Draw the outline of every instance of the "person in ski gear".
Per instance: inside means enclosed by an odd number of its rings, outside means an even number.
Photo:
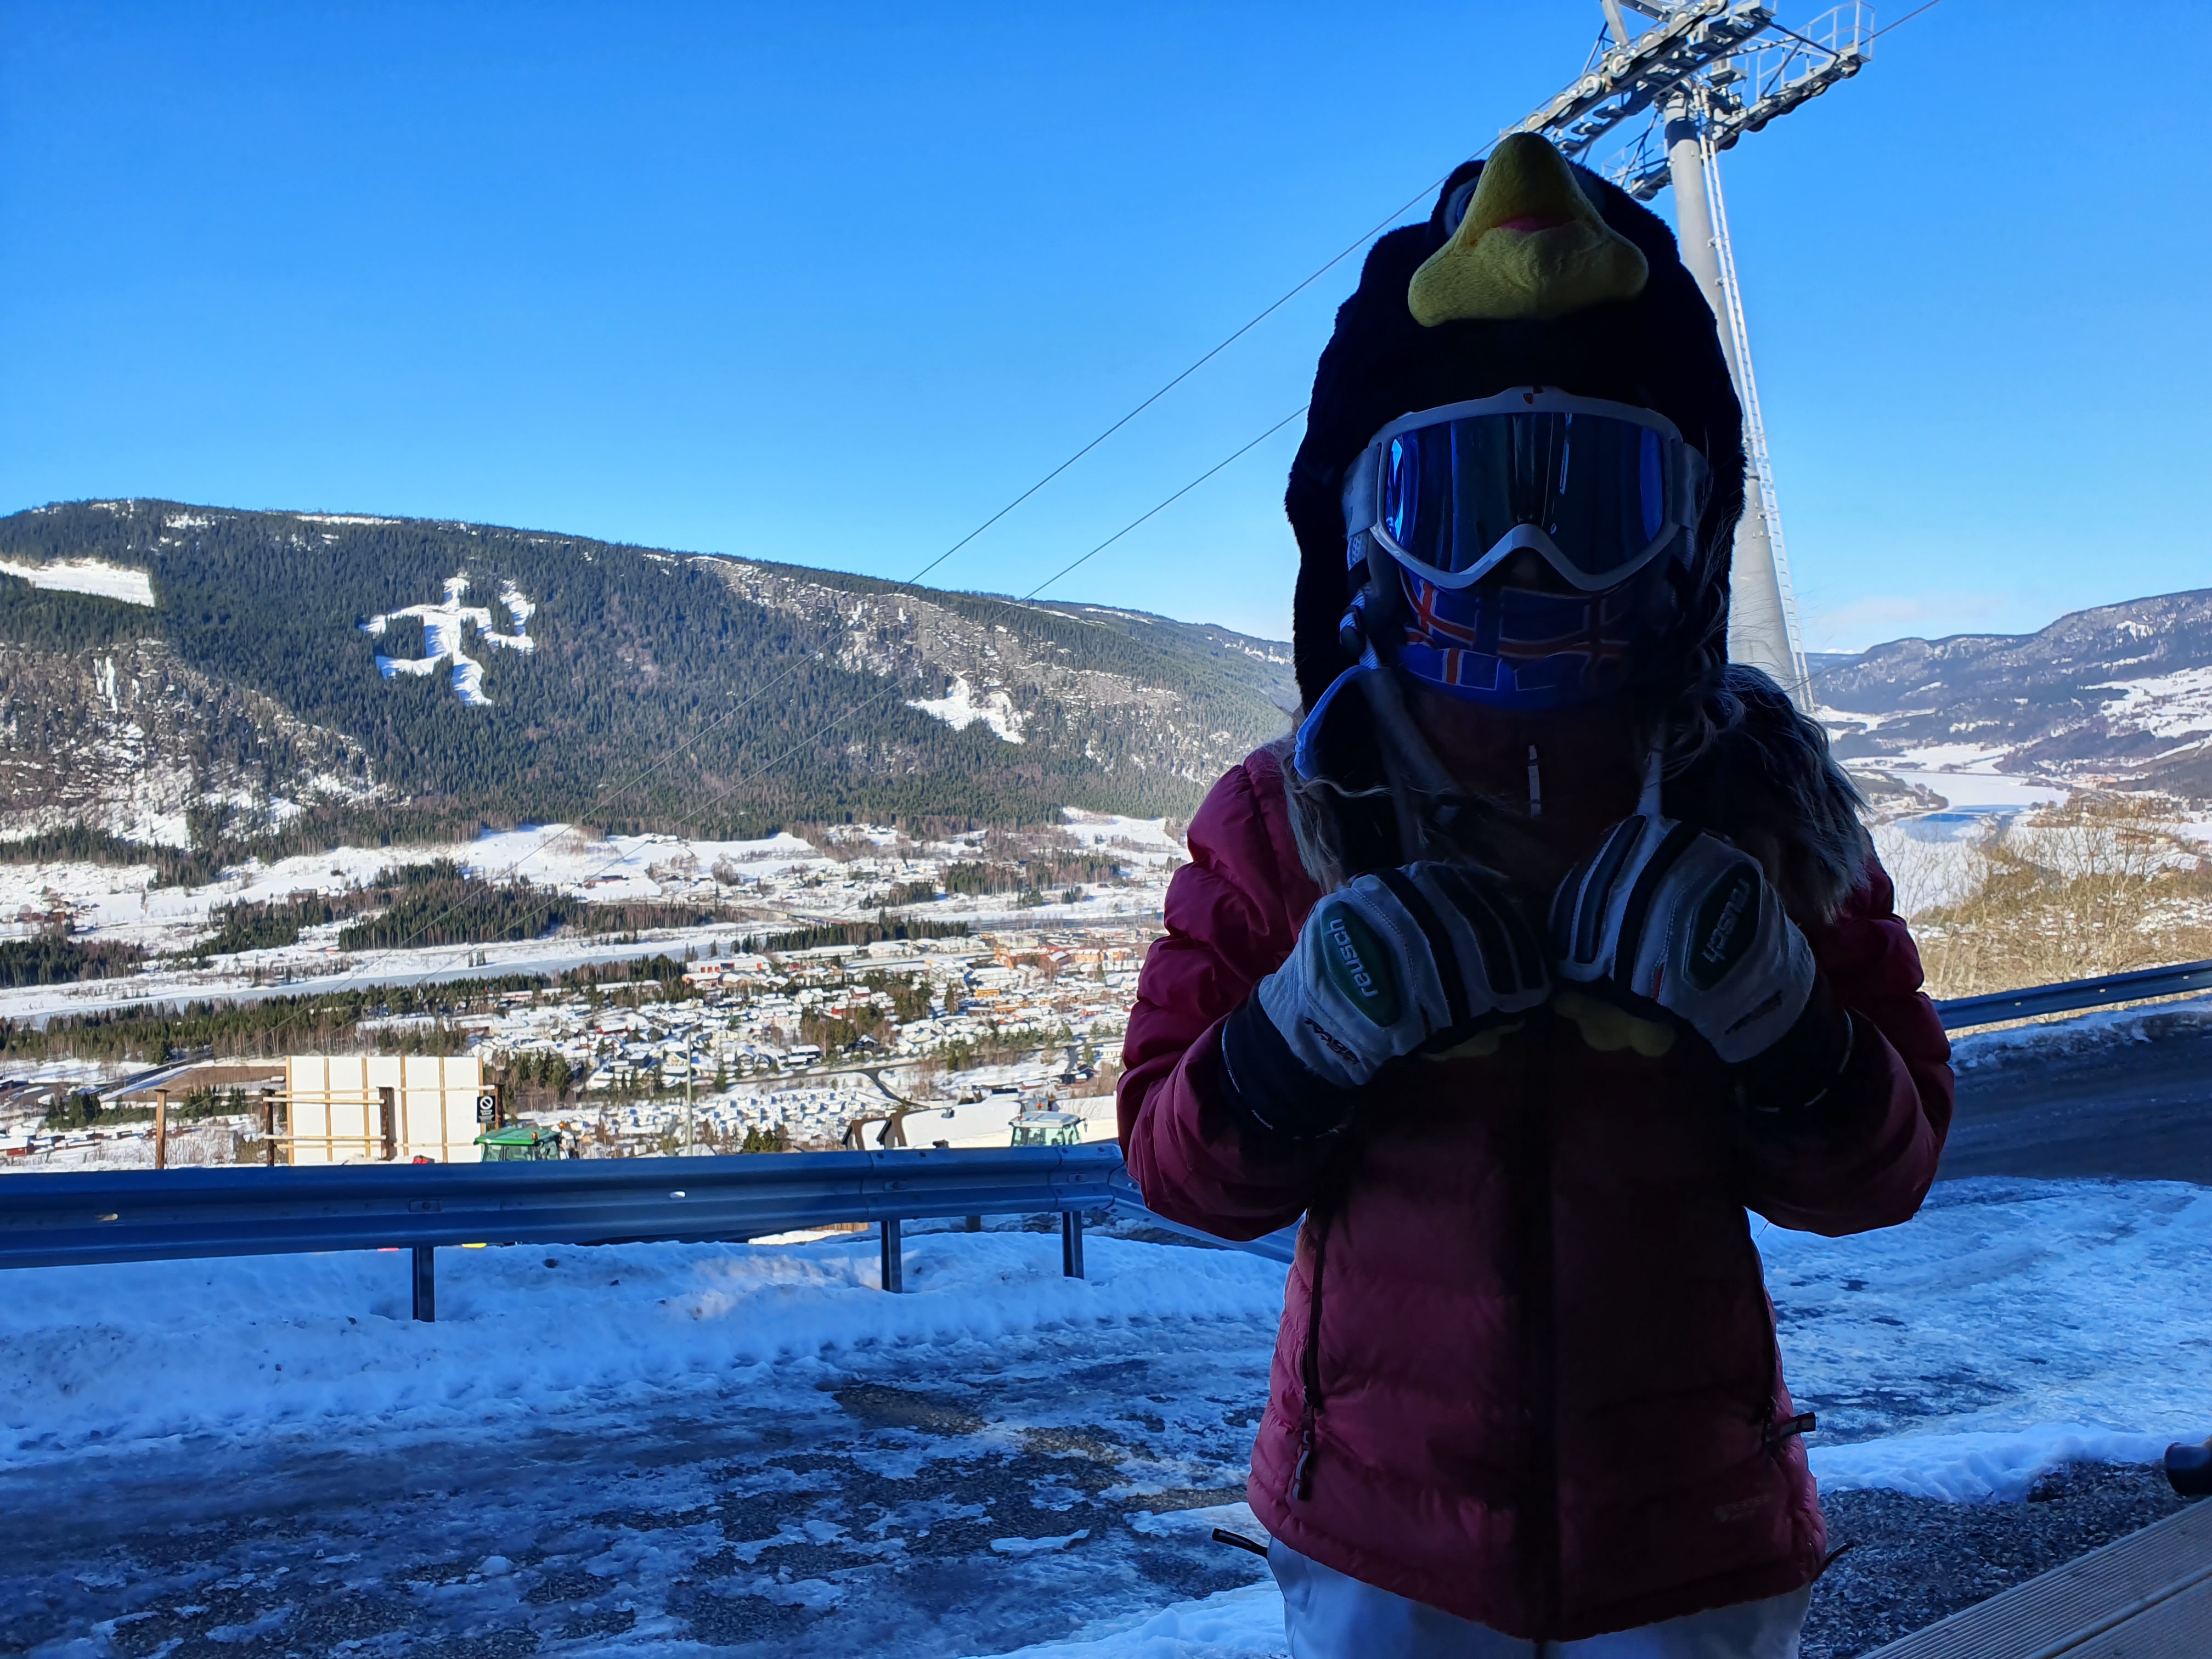
[[[1727,659],[1729,555],[1745,494],[1741,418],[1710,308],[1659,219],[1526,134],[1454,172],[1427,220],[1380,238],[1323,353],[1286,502],[1302,554],[1293,622],[1302,724],[1225,775],[1194,818],[1129,1023],[1118,1105],[1127,1166],[1154,1210],[1222,1237],[1249,1240],[1302,1220],[1248,1492],[1284,1590],[1292,1659],[1389,1655],[1790,1656],[1827,1541],[1747,1214],[1836,1236],[1908,1219],[1932,1182],[1953,1103],[1948,1045],[1847,781],[1818,729],[1766,675]]]

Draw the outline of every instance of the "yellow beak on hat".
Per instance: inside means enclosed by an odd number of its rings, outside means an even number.
[[[1582,191],[1564,157],[1549,142],[1533,134],[1517,133],[1502,139],[1485,164],[1463,220],[1449,241],[1420,266],[1410,281],[1407,297],[1413,317],[1425,327],[1454,320],[1548,319],[1604,302],[1632,299],[1642,292],[1649,277],[1645,257],[1634,245],[1607,225]]]

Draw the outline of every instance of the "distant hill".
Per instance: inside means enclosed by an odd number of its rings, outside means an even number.
[[[1971,635],[1888,642],[1853,656],[1826,655],[1814,665],[1815,690],[1839,754],[1856,765],[1939,766],[1966,762],[1992,769],[2090,784],[2108,782],[2165,789],[2193,798],[2212,797],[2212,589],[2142,599],[2072,613],[2032,635]]]
[[[691,555],[495,526],[349,515],[235,512],[160,501],[68,503],[0,517],[0,829],[88,828],[166,842],[234,841],[284,823],[408,836],[429,822],[579,820],[606,828],[750,836],[790,822],[908,817],[1036,821],[1067,807],[1186,815],[1224,768],[1288,726],[1280,706],[1295,701],[1288,646],[1139,613],[1075,604],[1024,604],[763,562]]]

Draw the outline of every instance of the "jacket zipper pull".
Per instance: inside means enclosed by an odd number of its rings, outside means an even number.
[[[1792,1436],[1814,1432],[1816,1428],[1816,1413],[1805,1412],[1787,1419],[1770,1423],[1765,1431],[1765,1443],[1770,1451],[1778,1448],[1781,1443]]]
[[[1303,1414],[1299,1455],[1294,1471],[1292,1489],[1294,1499],[1302,1502],[1310,1499],[1312,1486],[1312,1463],[1316,1451],[1316,1409],[1310,1403]]]

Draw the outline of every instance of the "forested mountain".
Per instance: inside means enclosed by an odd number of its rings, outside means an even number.
[[[1101,606],[1018,603],[791,567],[455,522],[226,510],[137,500],[56,505],[0,518],[0,828],[88,826],[146,839],[234,838],[275,822],[406,836],[427,822],[574,820],[603,827],[751,836],[793,821],[912,817],[1034,821],[1066,806],[1186,814],[1225,765],[1287,726],[1279,704],[1294,699],[1286,646]]]

